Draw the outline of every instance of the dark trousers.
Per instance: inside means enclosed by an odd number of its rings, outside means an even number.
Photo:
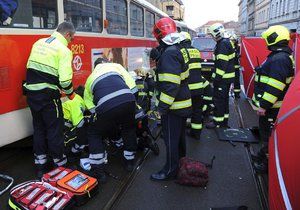
[[[185,156],[186,154],[185,128],[186,126],[186,118],[170,113],[161,116],[162,128],[163,136],[166,148],[166,152],[167,156],[166,159],[166,163],[162,171],[168,175],[169,175],[173,176],[177,174],[177,172],[179,165],[179,160],[180,158]]]
[[[237,68],[235,70],[234,86],[234,92],[235,94],[239,94],[241,92],[240,85],[240,70],[241,69]]]
[[[263,143],[263,145],[260,151],[261,154],[265,154],[268,153],[268,145],[269,139],[271,135],[272,129],[276,120],[279,110],[280,109],[270,109],[266,111],[266,115],[264,116],[260,116],[259,119],[259,129],[260,139]]]
[[[64,155],[64,140],[63,133],[64,123],[62,107],[60,99],[52,99],[40,98],[36,95],[37,96],[28,96],[27,101],[31,111],[33,119],[33,126],[34,130],[33,139],[33,148],[35,156],[35,164],[41,165],[46,164],[48,153],[53,159],[55,164],[59,166],[66,164],[66,158]]]
[[[213,109],[213,90],[211,86],[211,84],[207,85],[203,90],[203,105],[201,105],[205,108],[201,111],[203,111],[203,115],[209,115],[209,114]]]
[[[64,129],[65,129],[64,134],[64,143],[68,154],[72,152],[73,153],[81,152],[88,143],[87,140],[87,131],[88,125],[87,127],[86,122],[82,127],[76,128],[72,127],[72,128],[65,126]]]
[[[200,138],[201,133],[202,129],[202,122],[203,118],[202,113],[202,108],[203,100],[201,96],[200,95],[198,96],[192,96],[192,110],[191,127],[191,132],[198,138]]]
[[[88,128],[88,139],[90,156],[91,162],[91,166],[94,167],[103,163],[104,163],[104,153],[105,149],[103,143],[103,137],[114,136],[120,128],[121,133],[124,143],[124,158],[129,160],[134,158],[134,154],[137,149],[136,131],[135,122],[135,102],[128,102],[120,105],[97,116],[96,121],[91,123]]]
[[[263,142],[268,142],[269,140],[270,134],[271,136],[272,129],[276,120],[279,110],[279,109],[275,108],[277,109],[271,109],[267,110],[265,116],[260,116],[259,119],[259,124],[260,140]]]
[[[215,106],[214,111],[214,118],[213,116],[214,121],[217,126],[226,126],[228,125],[229,113],[229,94],[230,84],[229,84],[222,82],[217,83],[219,84],[214,84],[213,96],[214,106]]]

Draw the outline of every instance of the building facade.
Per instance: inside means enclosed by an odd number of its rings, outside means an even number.
[[[255,5],[255,22],[254,26],[255,34],[256,36],[260,36],[262,32],[266,30],[268,27],[269,18],[270,14],[270,0],[256,0]]]
[[[269,24],[270,26],[274,25],[278,25],[278,24],[286,26],[287,28],[291,30],[295,30],[300,33],[300,0],[271,0],[270,5],[270,13]]]
[[[225,22],[221,20],[215,20],[213,21],[209,21],[203,25],[197,28],[196,31],[199,35],[204,35],[208,33],[209,31],[209,27],[214,24],[216,23],[220,23],[224,25],[224,27],[229,34],[235,34],[240,35],[240,24],[237,22],[233,21]]]
[[[183,20],[184,18],[184,6],[181,0],[161,0],[162,11],[163,11],[167,14],[172,18],[176,20]]]
[[[247,4],[247,0],[240,0],[238,5],[239,7],[239,15],[238,19],[240,27],[240,34],[242,35],[246,35],[248,30],[248,21]]]
[[[209,21],[203,25],[197,28],[196,27],[196,32],[200,34],[207,34],[208,32],[209,27],[214,24],[216,23],[220,23],[224,24],[224,21],[220,20],[216,20],[212,21]]]
[[[150,3],[159,9],[162,10],[162,7],[161,0],[148,0],[146,1]]]
[[[232,35],[230,34],[235,34],[239,36],[240,36],[240,24],[238,22],[234,21],[228,21],[230,22],[226,22],[222,25],[224,25],[224,27],[229,34]]]
[[[246,35],[249,36],[255,36],[254,26],[255,20],[255,0],[248,0],[247,3],[247,12],[248,18],[247,31]]]

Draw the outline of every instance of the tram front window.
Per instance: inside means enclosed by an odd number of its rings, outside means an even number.
[[[82,0],[64,0],[64,8],[65,20],[73,23],[77,31],[94,32],[101,32],[102,30],[102,24],[103,20],[102,11],[102,0],[88,0],[90,1]]]
[[[20,1],[16,0],[0,0],[0,27],[19,28],[33,28],[48,29],[52,29],[56,28],[58,20],[57,15],[58,17],[57,10],[57,1],[55,0],[50,1],[30,0],[24,0]]]

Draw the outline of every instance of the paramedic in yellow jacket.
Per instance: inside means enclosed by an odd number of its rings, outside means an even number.
[[[80,156],[81,152],[87,144],[86,135],[87,121],[84,116],[86,108],[83,98],[84,86],[80,86],[75,90],[76,94],[73,100],[67,100],[62,103],[64,118],[65,132],[64,130],[65,138],[65,144],[67,151],[68,160],[73,157],[75,158]],[[70,147],[72,151],[68,151]]]
[[[27,63],[26,82],[23,86],[27,96],[27,102],[30,108],[32,114],[34,131],[33,136],[33,141],[34,159],[37,170],[37,177],[40,178],[47,171],[47,155],[50,155],[53,159],[54,164],[57,166],[62,166],[66,164],[67,160],[64,154],[64,148],[63,127],[64,125],[62,107],[60,99],[61,94],[60,93],[62,90],[71,100],[75,95],[73,92],[72,78],[73,74],[72,67],[72,60],[73,58],[71,50],[66,46],[74,39],[75,29],[72,23],[64,22],[58,25],[58,29],[49,37],[40,39],[34,43]]]
[[[85,85],[84,97],[84,101],[87,108],[95,117],[93,117],[93,121],[89,123],[87,136],[89,145],[89,156],[91,167],[90,175],[96,178],[101,182],[105,182],[106,179],[104,171],[105,153],[103,143],[103,137],[108,136],[116,131],[116,128],[120,128],[121,135],[124,142],[124,147],[123,156],[126,170],[132,171],[134,167],[134,162],[137,145],[135,127],[135,113],[136,101],[133,92],[136,88],[134,80],[126,70],[120,64],[112,63],[107,63],[103,59],[99,59],[99,63],[96,63],[96,67],[92,73],[88,78]]]

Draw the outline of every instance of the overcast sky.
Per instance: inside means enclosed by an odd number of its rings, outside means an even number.
[[[182,0],[185,6],[185,21],[190,27],[195,28],[204,24],[208,21],[211,20],[221,20],[228,21],[233,20],[237,21],[238,19],[238,6],[239,0]]]

